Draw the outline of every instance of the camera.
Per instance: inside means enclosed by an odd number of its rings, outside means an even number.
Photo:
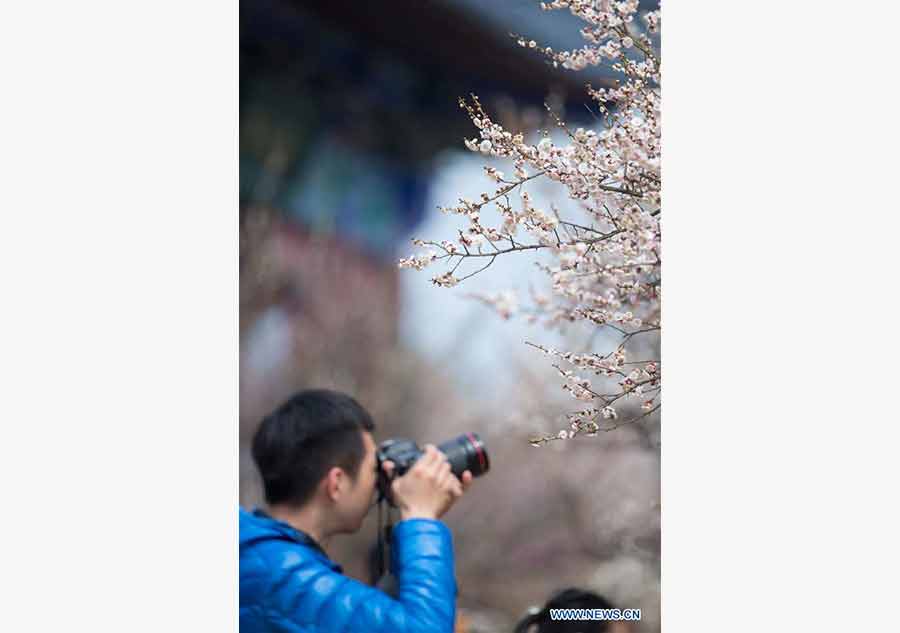
[[[451,471],[459,479],[466,470],[470,470],[474,478],[488,472],[490,465],[488,454],[484,443],[477,434],[469,432],[436,446],[445,455],[451,466]],[[413,440],[399,438],[384,440],[377,449],[378,485],[381,496],[393,505],[390,495],[390,486],[391,480],[382,468],[383,461],[391,460],[394,464],[393,476],[398,477],[406,473],[424,452]]]

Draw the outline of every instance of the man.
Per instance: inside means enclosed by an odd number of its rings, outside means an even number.
[[[342,575],[340,567],[329,559],[324,549],[332,535],[357,532],[373,502],[377,478],[376,446],[372,434],[375,425],[367,411],[348,395],[326,390],[311,390],[298,393],[263,421],[253,440],[252,454],[263,480],[267,509],[250,512],[240,508],[240,623],[241,633],[453,633],[456,595],[451,533],[439,519],[467,489],[473,477],[467,470],[459,481],[442,454],[432,444],[406,474],[393,480],[391,494],[402,518],[392,529],[392,571],[398,582],[397,598]],[[391,475],[393,463],[385,462],[384,469]]]

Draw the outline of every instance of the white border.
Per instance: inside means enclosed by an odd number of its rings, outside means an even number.
[[[667,213],[664,226],[662,513],[662,619],[664,631],[883,631],[897,627],[891,607],[898,564],[896,494],[898,437],[891,366],[897,357],[895,197],[897,132],[894,71],[896,14],[884,4],[757,2],[667,2],[663,8],[664,198]]]
[[[237,224],[238,2],[75,3],[7,3],[0,13],[0,56],[3,60],[2,153],[3,194],[2,269],[3,453],[0,463],[4,494],[0,564],[4,583],[0,631],[237,631]]]

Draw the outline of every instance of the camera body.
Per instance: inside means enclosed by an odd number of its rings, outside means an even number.
[[[437,449],[445,454],[451,466],[451,471],[459,479],[466,470],[470,470],[474,478],[488,472],[490,465],[489,458],[485,445],[478,435],[470,432],[438,445]],[[390,495],[391,478],[385,473],[382,466],[383,462],[389,460],[394,463],[393,477],[399,477],[406,473],[424,452],[414,441],[403,438],[392,438],[381,443],[376,453],[378,465],[378,485],[381,496],[393,505]]]

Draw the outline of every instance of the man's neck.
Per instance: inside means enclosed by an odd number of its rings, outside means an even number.
[[[269,506],[267,510],[271,517],[287,524],[311,537],[315,542],[324,547],[330,535],[324,524],[321,516],[313,504],[308,504],[300,508],[293,508],[285,506]]]

